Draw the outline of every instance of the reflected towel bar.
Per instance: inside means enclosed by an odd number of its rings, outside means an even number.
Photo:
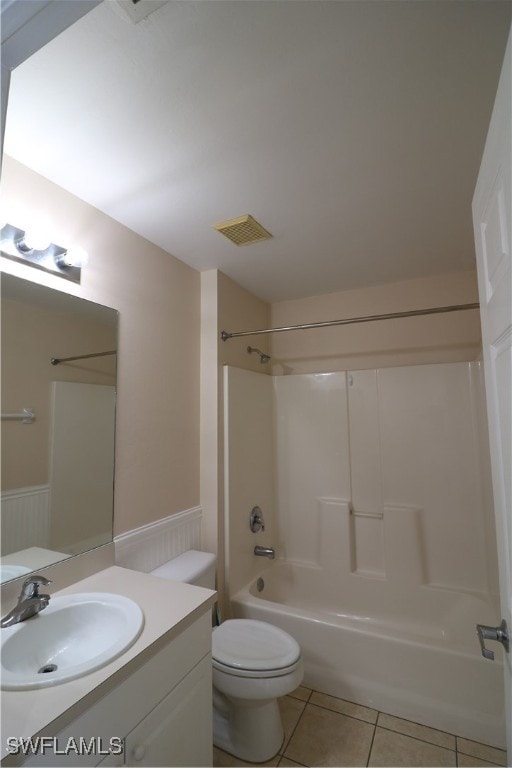
[[[93,353],[84,355],[63,358],[59,358],[51,357],[50,361],[52,365],[56,365],[62,362],[66,362],[103,356],[113,355],[117,354],[117,350],[112,350],[114,351],[109,351],[97,353]]]
[[[19,420],[25,424],[31,424],[35,419],[35,415],[32,408],[23,408],[21,413],[11,413],[1,414],[1,420]]]

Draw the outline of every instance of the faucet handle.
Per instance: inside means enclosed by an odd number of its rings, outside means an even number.
[[[43,576],[37,574],[28,578],[23,584],[19,600],[28,598],[39,597],[39,586],[46,586],[52,583],[50,580]]]
[[[249,522],[250,530],[254,533],[265,530],[265,526],[263,514],[261,508],[258,506],[256,506],[251,510]]]

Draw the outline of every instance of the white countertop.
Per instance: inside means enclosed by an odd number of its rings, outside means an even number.
[[[85,676],[69,682],[34,690],[1,692],[1,758],[7,754],[6,738],[30,738],[54,721],[61,719],[61,723],[55,725],[59,729],[67,723],[65,713],[74,706],[73,718],[77,716],[77,703],[84,710],[108,690],[121,681],[124,667],[127,675],[146,660],[151,647],[155,644],[155,650],[180,632],[214,603],[216,593],[211,590],[161,578],[115,566],[112,566],[59,591],[53,590],[54,596],[85,592],[110,592],[126,596],[137,602],[144,612],[144,628],[135,643],[120,656],[100,669]],[[115,675],[115,679],[108,682]]]
[[[32,571],[39,570],[60,561],[70,558],[72,555],[39,547],[31,547],[26,549],[5,555],[0,558],[0,564],[7,565],[15,565],[26,566]]]

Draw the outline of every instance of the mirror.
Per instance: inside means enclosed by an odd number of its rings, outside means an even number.
[[[112,541],[117,330],[119,314],[116,310],[3,273],[1,283],[2,403],[1,534],[0,581],[6,581]]]

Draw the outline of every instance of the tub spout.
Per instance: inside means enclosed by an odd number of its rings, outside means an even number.
[[[271,559],[275,559],[275,549],[272,547],[264,547],[257,544],[254,548],[254,555],[259,556],[267,557]]]

